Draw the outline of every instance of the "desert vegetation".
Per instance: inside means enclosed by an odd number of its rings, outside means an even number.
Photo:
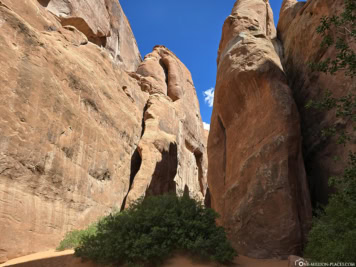
[[[205,207],[200,202],[185,195],[180,197],[175,195],[164,195],[162,196],[152,196],[141,199],[132,204],[129,208],[121,212],[115,212],[101,219],[96,223],[84,230],[69,232],[60,245],[58,249],[74,248],[76,256],[104,264],[125,264],[142,266],[151,265],[157,266],[176,252],[183,252],[195,257],[223,263],[230,263],[237,254],[228,241],[223,228],[216,225],[215,221],[218,215],[214,210]]]

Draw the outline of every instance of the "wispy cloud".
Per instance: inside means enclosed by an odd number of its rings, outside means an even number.
[[[210,124],[203,122],[204,129],[210,131]]]
[[[213,107],[214,97],[214,93],[215,89],[213,88],[211,88],[203,92],[203,94],[205,98],[206,99],[204,99],[206,103],[207,103],[209,107]]]

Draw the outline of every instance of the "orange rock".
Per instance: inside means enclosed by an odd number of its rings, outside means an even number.
[[[83,0],[69,0],[65,1],[59,0],[37,0],[39,1],[32,0],[25,5],[20,5],[16,2],[9,0],[2,0],[18,14],[21,14],[25,20],[38,30],[53,30],[58,29],[60,25],[64,26],[68,25],[73,26],[85,35],[89,41],[107,50],[114,61],[124,69],[130,71],[135,71],[141,61],[141,57],[133,34],[129,23],[121,7],[119,1],[107,0],[99,0],[95,1]]]
[[[306,2],[297,2],[297,0],[284,0],[280,14],[278,26],[278,35],[283,44],[284,52],[283,65],[288,78],[288,82],[291,88],[300,113],[303,142],[303,151],[313,204],[321,203],[326,204],[330,191],[328,184],[328,177],[341,175],[348,160],[348,150],[356,151],[356,144],[350,144],[346,147],[337,144],[335,138],[330,139],[325,142],[321,136],[321,131],[335,123],[339,129],[344,129],[349,133],[353,131],[351,123],[335,117],[335,111],[316,111],[305,107],[310,100],[321,100],[326,90],[330,90],[335,98],[345,96],[356,89],[356,78],[346,77],[344,72],[340,71],[333,75],[327,75],[320,72],[314,72],[308,67],[309,63],[336,57],[337,52],[334,45],[327,49],[321,48],[322,36],[315,32],[320,23],[320,19],[324,16],[340,15],[344,8],[344,1],[323,0],[310,0]],[[356,44],[349,42],[350,47],[356,52]],[[335,161],[334,157],[339,157],[340,161]]]
[[[155,48],[166,60],[168,93],[155,94],[145,90],[140,81],[130,76],[126,70],[136,70],[140,60],[135,39],[117,1],[22,1],[20,5],[17,1],[0,0],[0,125],[0,262],[23,255],[56,247],[67,231],[84,227],[115,209],[120,209],[132,185],[133,192],[128,195],[131,201],[147,193],[155,194],[188,188],[191,194],[203,198],[206,187],[206,147],[203,141],[203,126],[199,112],[199,105],[189,71],[171,52],[163,48]],[[93,4],[100,12],[93,14],[87,4]],[[96,43],[94,38],[106,38],[106,45]],[[86,24],[89,28],[83,28],[78,22]],[[142,176],[146,179],[141,183]]]
[[[208,143],[208,153],[209,159],[208,180],[212,206],[221,216],[219,221],[227,230],[229,238],[239,253],[255,258],[286,257],[291,254],[300,253],[311,217],[311,208],[302,155],[299,116],[295,103],[279,58],[281,47],[277,39],[272,11],[267,0],[240,0],[235,3],[232,13],[225,21],[218,56],[218,70],[213,112]]]
[[[142,128],[143,110],[149,95],[141,91],[136,81],[119,68],[115,67],[108,52],[89,42],[86,36],[74,27],[57,25],[57,30],[44,31],[37,29],[39,23],[33,18],[26,21],[21,15],[29,19],[25,9],[36,18],[36,8],[41,18],[55,23],[56,19],[35,1],[21,2],[27,9],[10,0],[6,8],[0,5],[0,17],[6,22],[1,24],[0,53],[1,70],[0,83],[0,228],[1,235],[0,250],[0,259],[4,260],[22,255],[55,247],[66,232],[74,228],[84,227],[101,216],[111,211],[113,207],[120,208],[129,188],[131,158],[140,139]]]
[[[206,144],[203,126],[199,110],[199,105],[190,72],[174,54],[163,46],[156,46],[151,54],[147,55],[134,76],[140,81],[143,90],[151,94],[145,110],[144,119],[144,132],[137,149],[142,159],[141,167],[136,176],[128,195],[126,206],[134,200],[146,194],[161,194],[165,192],[183,191],[188,190],[193,197],[203,200],[207,185],[206,171],[207,167]]]

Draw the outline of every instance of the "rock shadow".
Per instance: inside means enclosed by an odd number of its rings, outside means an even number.
[[[174,179],[177,173],[178,165],[178,155],[177,144],[171,143],[169,147],[169,151],[162,151],[162,161],[158,162],[154,171],[150,185],[146,192],[146,196],[157,195],[161,195],[167,193],[176,193],[176,183]]]
[[[44,7],[47,7],[49,3],[51,0],[38,0],[39,4],[40,4]]]
[[[128,191],[122,203],[120,211],[124,210],[126,204],[126,200],[129,193],[132,187],[134,179],[140,169],[142,163],[142,159],[140,154],[138,150],[138,148],[136,148],[131,158],[130,171],[130,182]]]

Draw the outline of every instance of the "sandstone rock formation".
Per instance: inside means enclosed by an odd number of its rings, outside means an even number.
[[[128,21],[118,1],[106,0],[98,0],[94,1],[88,0],[70,0],[66,1],[60,0],[39,0],[39,3],[52,13],[56,15],[63,26],[68,25],[74,26],[80,31],[85,34],[89,41],[94,43],[101,47],[103,47],[109,51],[115,62],[121,64],[124,70],[135,71],[141,60],[139,51]]]
[[[22,1],[0,0],[0,7],[0,156],[0,262],[19,256],[56,247],[59,241],[67,231],[85,226],[115,208],[121,208],[127,196],[130,201],[141,195],[188,189],[191,194],[203,198],[206,187],[206,150],[203,140],[203,129],[197,98],[189,71],[167,48],[159,47],[141,64],[137,46],[128,23],[117,1],[40,1],[32,0]],[[157,57],[158,66],[148,67],[151,57]],[[139,74],[125,72],[134,71],[140,63]],[[163,83],[157,84],[151,78],[163,79]],[[155,71],[164,76],[154,76]]]
[[[311,197],[314,205],[319,202],[325,204],[329,193],[328,184],[328,177],[341,174],[347,160],[349,148],[356,150],[356,145],[346,148],[336,144],[335,140],[324,140],[319,133],[336,121],[339,128],[351,132],[352,125],[345,121],[335,118],[335,111],[314,111],[304,107],[311,100],[320,99],[327,90],[331,91],[335,97],[345,96],[356,88],[356,78],[352,79],[348,77],[341,71],[333,75],[328,75],[318,72],[312,72],[308,66],[309,62],[318,62],[329,57],[335,58],[337,50],[333,47],[327,48],[321,48],[322,37],[316,33],[316,29],[319,25],[321,17],[337,15],[342,12],[344,5],[342,0],[310,0],[306,2],[299,2],[295,0],[283,0],[278,27],[278,35],[283,44],[284,50],[283,65],[298,108],[300,113],[303,139],[303,147],[306,169],[311,192]],[[349,43],[356,51],[356,44]],[[335,161],[336,156],[342,160]]]
[[[282,257],[300,253],[311,216],[311,208],[301,149],[301,139],[298,112],[279,58],[282,50],[277,38],[271,9],[267,0],[240,0],[235,3],[232,13],[225,21],[218,56],[218,70],[213,112],[208,144],[209,169],[208,178],[212,207],[221,214],[220,223],[226,227],[230,239],[241,254],[259,258]]]
[[[137,149],[143,162],[135,178],[127,198],[127,205],[147,192],[149,194],[160,194],[171,191],[183,191],[188,190],[191,195],[203,200],[207,183],[206,179],[207,161],[204,129],[199,111],[199,105],[190,72],[171,51],[161,46],[156,46],[151,54],[147,55],[135,74],[131,75],[140,82],[143,91],[149,92],[150,96],[144,114],[144,132]]]

